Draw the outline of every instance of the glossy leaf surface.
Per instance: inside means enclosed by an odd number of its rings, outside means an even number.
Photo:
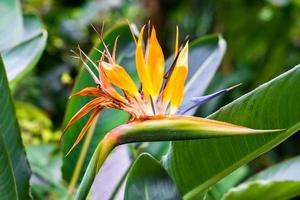
[[[0,101],[1,106],[0,115],[0,172],[0,195],[1,199],[7,200],[16,199],[23,199],[25,200],[30,199],[29,182],[31,171],[26,157],[21,138],[19,126],[17,120],[15,113],[15,109],[11,97],[5,70],[0,56],[0,92],[1,90]]]
[[[164,165],[177,184],[185,199],[196,199],[203,195],[206,190],[235,169],[274,147],[300,129],[300,116],[299,109],[300,95],[299,91],[300,85],[300,66],[296,67],[245,95],[224,107],[209,117],[210,118],[228,122],[253,128],[266,129],[282,128],[286,130],[280,133],[246,136],[211,139],[195,141],[173,142],[170,149],[163,161]]]
[[[175,184],[172,180],[168,174],[158,161],[148,154],[142,154],[137,158],[129,172],[126,184],[125,195],[125,200],[137,200],[135,199],[144,200],[154,200],[158,199],[171,200],[176,200],[181,199],[180,195]]]
[[[227,176],[217,183],[211,188],[209,189],[205,195],[205,198],[202,200],[217,200],[221,199],[224,194],[229,190],[238,184],[245,178],[248,173],[249,169],[247,166],[242,166]]]
[[[224,200],[228,200],[257,199],[290,199],[296,197],[300,194],[300,156],[293,158],[270,167],[262,171],[256,175],[252,177],[247,181],[232,189],[226,194],[223,197]]]

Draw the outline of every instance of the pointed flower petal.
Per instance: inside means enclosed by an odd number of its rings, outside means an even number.
[[[175,114],[182,101],[184,93],[184,85],[188,72],[188,43],[186,43],[186,44],[180,53],[178,57],[177,61],[170,78],[167,83],[166,87],[163,92],[163,103],[167,105],[170,101],[171,113],[171,114]]]
[[[98,106],[102,105],[101,104],[105,99],[103,97],[99,97],[92,100],[83,106],[71,119],[64,129],[63,133],[64,132],[66,132],[70,127],[71,126],[78,120],[84,116],[89,112]]]
[[[103,109],[96,109],[91,115],[88,120],[84,127],[82,129],[76,140],[66,155],[67,157],[69,153],[70,155],[70,153],[77,145],[82,139],[85,134],[94,121],[96,120],[98,115],[101,111]]]
[[[76,93],[71,95],[71,97],[74,96],[99,96],[103,94],[103,92],[97,88],[95,87],[87,87]]]
[[[150,73],[147,67],[145,60],[143,49],[143,35],[145,27],[146,26],[143,26],[140,32],[136,48],[136,66],[138,75],[141,82],[144,93],[150,93],[151,90],[152,92],[152,87],[150,77]]]
[[[104,71],[108,78],[113,84],[122,89],[127,91],[133,95],[136,96],[138,95],[138,90],[136,85],[129,75],[123,67],[117,64],[112,64],[104,62],[100,62],[103,67]]]
[[[175,43],[174,58],[175,58],[178,52],[179,38],[179,30],[177,25],[176,28],[176,34]]]
[[[191,104],[187,105],[186,105],[181,108],[180,109],[178,113],[181,114],[183,114],[194,108],[195,108],[217,97],[223,94],[232,90],[242,84],[238,84],[238,85],[233,86],[219,91],[212,94],[198,97],[194,97],[191,101]]]
[[[106,91],[114,98],[122,102],[125,102],[126,101],[124,97],[117,92],[113,87],[110,82],[110,80],[109,80],[104,72],[103,66],[100,64],[103,62],[99,62],[99,77],[102,83],[102,86],[105,90]]]
[[[160,91],[163,80],[165,62],[163,52],[159,43],[156,36],[156,32],[154,27],[153,26],[151,33],[151,35],[149,45],[149,51],[147,63],[147,66],[150,72],[152,89],[153,90],[149,91],[151,96],[155,99],[156,99]]]

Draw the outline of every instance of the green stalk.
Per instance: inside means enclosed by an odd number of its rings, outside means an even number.
[[[282,131],[280,130],[260,130],[252,129],[218,121],[211,120],[203,118],[179,116],[165,117],[155,118],[143,121],[134,122],[122,125],[110,131],[98,145],[94,153],[79,187],[75,199],[78,200],[84,200],[88,193],[96,175],[111,151],[118,145],[129,143],[138,142],[163,141],[185,140],[213,138],[231,136],[255,134],[275,132]]]
[[[123,184],[126,179],[128,173],[131,167],[130,165],[128,168],[124,173],[121,179],[118,184],[115,188],[113,192],[108,200],[114,200],[119,191]]]
[[[98,145],[93,155],[85,173],[77,191],[75,198],[75,200],[84,200],[88,194],[95,177],[106,159],[110,153],[117,144],[117,140],[115,138],[111,137],[105,137]]]

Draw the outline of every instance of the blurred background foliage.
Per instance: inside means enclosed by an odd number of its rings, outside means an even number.
[[[250,1],[236,0],[187,0],[183,1],[169,0],[79,0],[75,1],[63,0],[22,0],[22,6],[24,13],[34,13],[40,17],[48,33],[48,39],[46,49],[34,71],[18,82],[13,89],[13,95],[17,101],[17,114],[21,125],[24,142],[28,149],[33,148],[32,144],[36,145],[42,143],[50,143],[44,150],[52,160],[57,153],[58,142],[66,104],[80,66],[80,62],[72,57],[70,50],[76,49],[79,44],[83,50],[88,52],[99,38],[91,26],[91,23],[101,31],[104,21],[104,32],[116,24],[127,19],[132,22],[140,25],[150,19],[157,29],[159,39],[166,55],[170,55],[173,49],[175,33],[175,26],[178,25],[181,31],[180,35],[181,41],[188,34],[192,40],[200,36],[211,33],[221,33],[228,44],[226,55],[218,72],[208,89],[207,93],[215,91],[237,83],[244,83],[238,89],[205,105],[198,110],[197,115],[206,116],[227,103],[294,66],[300,63],[300,0],[254,0]],[[295,135],[269,153],[259,158],[251,164],[253,171],[269,165],[283,159],[300,153],[297,143],[299,136]],[[60,194],[60,186],[52,185]],[[29,160],[35,159],[30,152]],[[60,165],[60,161],[53,161],[56,165]],[[47,165],[49,161],[37,165]]]

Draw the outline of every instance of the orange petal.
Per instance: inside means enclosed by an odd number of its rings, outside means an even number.
[[[93,112],[85,125],[82,129],[76,140],[66,155],[67,157],[68,155],[76,146],[82,139],[85,134],[94,121],[96,120],[98,115],[101,111],[103,109],[98,109]]]
[[[175,58],[178,52],[179,37],[179,30],[177,25],[176,28],[176,34],[175,45],[174,58]]]
[[[99,64],[99,77],[102,82],[102,87],[113,97],[118,100],[122,102],[125,102],[126,101],[124,97],[119,94],[113,87],[110,83],[109,79],[107,77],[104,72],[103,66],[101,65],[101,61]]]
[[[65,133],[70,127],[71,126],[78,120],[84,116],[93,109],[102,104],[100,103],[104,101],[104,99],[103,97],[99,97],[92,100],[86,104],[74,115],[66,126],[63,131]]]
[[[171,105],[171,114],[175,114],[181,103],[183,98],[184,92],[184,83],[186,79],[188,72],[188,43],[187,43],[182,50],[179,55],[175,66],[170,78],[167,83],[166,87],[163,92],[163,104],[167,105],[170,101]]]
[[[156,99],[160,91],[163,80],[164,70],[164,65],[165,65],[163,52],[159,43],[156,36],[156,32],[154,26],[152,29],[149,45],[149,52],[148,57],[147,66],[150,72],[151,80],[151,84],[152,86],[150,91],[149,91],[151,96],[155,99]]]
[[[100,62],[103,67],[104,71],[108,78],[113,84],[122,89],[127,91],[133,95],[136,96],[138,95],[138,90],[136,85],[129,75],[123,67],[117,64],[112,64],[104,62]]]
[[[147,67],[144,56],[143,47],[143,35],[145,27],[146,26],[143,26],[140,32],[136,48],[136,66],[138,75],[140,80],[142,84],[143,90],[146,93],[151,93],[149,92],[153,89],[152,88],[150,77],[150,73]]]
[[[184,47],[180,53],[180,54],[176,63],[176,65],[181,66],[185,66],[187,69],[188,65],[188,42],[187,42]]]
[[[70,97],[75,96],[100,96],[104,93],[102,91],[95,87],[87,87],[76,93],[71,95]]]
[[[170,101],[171,110],[171,114],[175,114],[181,103],[184,95],[184,83],[187,76],[187,68],[186,68],[183,66],[178,66],[177,69],[174,69],[174,78],[173,85],[174,91],[173,89],[172,97]]]

